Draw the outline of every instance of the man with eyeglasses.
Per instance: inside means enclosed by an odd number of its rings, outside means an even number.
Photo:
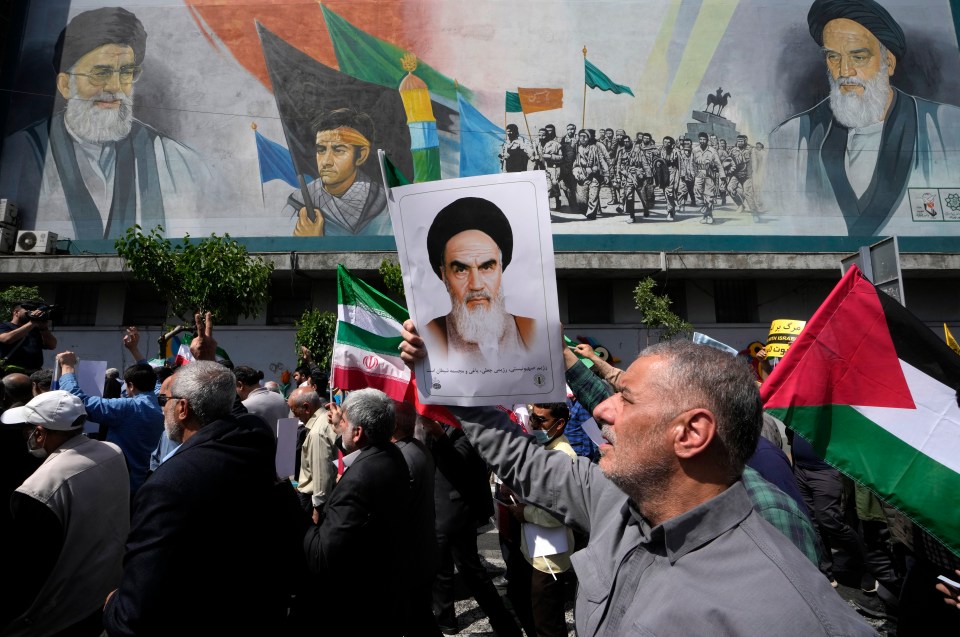
[[[275,463],[276,439],[263,419],[254,415],[232,416],[237,381],[230,369],[210,360],[197,360],[181,367],[157,396],[163,405],[166,434],[179,448],[157,468],[135,497],[120,586],[107,597],[102,621],[107,635],[233,634],[282,635],[292,585],[296,583],[295,570],[304,560],[298,547],[308,524],[288,481],[277,479]],[[183,614],[175,612],[192,592],[202,595],[202,605],[185,624]]]
[[[133,118],[134,88],[144,69],[146,33],[139,19],[132,13],[116,6],[83,12],[75,16],[61,34],[55,48],[54,64],[59,72],[56,81],[58,95],[67,102],[65,109],[13,135],[5,142],[0,187],[4,196],[20,203],[23,227],[35,228],[38,211],[27,206],[39,193],[45,226],[77,239],[115,239],[136,223],[144,227],[166,224],[166,215],[173,207],[199,207],[197,184],[211,181],[208,170],[194,151]]]

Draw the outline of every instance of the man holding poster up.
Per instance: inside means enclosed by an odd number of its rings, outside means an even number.
[[[406,297],[411,317],[421,326],[431,354],[414,369],[422,403],[477,405],[556,402],[565,399],[560,328],[546,180],[543,170],[427,182],[390,188],[387,199],[396,235]]]

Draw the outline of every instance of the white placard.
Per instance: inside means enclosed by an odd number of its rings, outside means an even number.
[[[276,429],[277,437],[276,467],[277,475],[283,477],[288,477],[293,475],[295,467],[297,429],[300,421],[296,418],[284,418],[277,420],[275,425]]]
[[[79,360],[76,369],[77,381],[80,388],[86,395],[102,397],[105,383],[105,378],[106,370],[108,365],[107,361]]]
[[[528,549],[531,558],[549,556],[567,552],[569,548],[565,526],[553,527],[546,527],[527,522],[522,525]]]
[[[603,444],[606,444],[606,441],[603,437],[598,425],[593,417],[592,417],[582,423],[581,422],[581,427],[588,436],[598,447]]]
[[[388,198],[410,314],[426,344],[427,358],[416,364],[417,385],[422,403],[476,406],[530,402],[562,402],[565,398],[564,372],[553,247],[546,178],[543,170],[436,181],[391,188]]]

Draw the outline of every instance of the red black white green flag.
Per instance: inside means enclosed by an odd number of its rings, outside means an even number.
[[[930,329],[895,300],[879,290],[855,266],[849,270],[806,326],[760,389],[766,409],[811,443],[827,462],[875,492],[955,553],[960,556],[960,506],[956,506],[960,485],[960,410],[958,392],[960,385],[960,358]]]

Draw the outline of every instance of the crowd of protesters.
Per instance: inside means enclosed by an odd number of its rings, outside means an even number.
[[[452,423],[433,422],[374,388],[340,391],[306,356],[289,383],[265,383],[262,371],[217,359],[212,318],[198,315],[189,364],[153,368],[142,358],[137,328],[126,328],[121,340],[136,362],[122,372],[108,371],[103,396],[87,395],[78,384],[76,353],[57,352],[57,387],[51,389],[53,370],[42,370],[42,350],[57,347],[47,322],[29,319],[35,305],[24,300],[1,332],[0,353],[7,365],[2,381],[0,546],[4,552],[0,635],[267,635],[306,634],[437,636],[460,631],[454,605],[456,572],[497,635],[568,635],[565,608],[574,597],[577,635],[694,634],[871,635],[879,619],[886,634],[925,634],[929,627],[957,625],[958,589],[936,581],[937,566],[892,541],[885,504],[846,480],[809,446],[763,412],[754,376],[744,362],[709,347],[678,340],[649,347],[624,371],[610,366],[586,345],[563,349],[569,395],[566,402],[483,408],[451,408]],[[506,568],[504,597],[478,554],[478,529],[496,519]],[[293,476],[277,476],[276,420],[293,416],[300,422]],[[400,356],[409,364],[427,354],[412,322],[405,323]],[[552,554],[534,550],[534,528],[550,534],[558,548]],[[581,425],[592,415],[604,434],[599,449]]]

